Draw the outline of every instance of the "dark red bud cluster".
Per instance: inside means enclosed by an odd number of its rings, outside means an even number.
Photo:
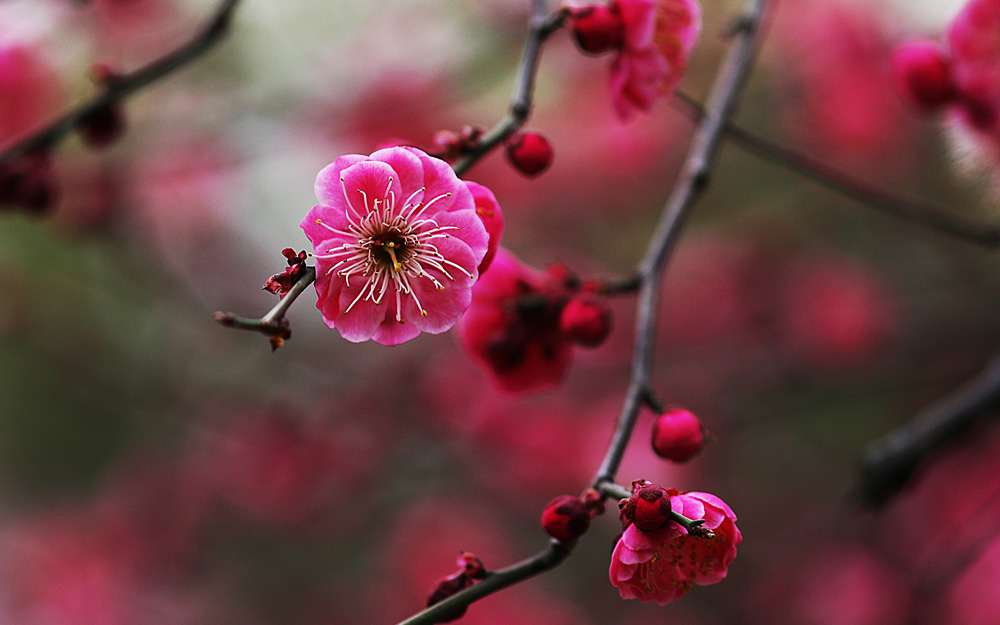
[[[894,76],[900,88],[919,109],[928,112],[932,112],[954,101],[958,96],[958,88],[955,82],[951,66],[951,59],[936,43],[928,41],[912,41],[900,45],[893,50],[890,60]]]
[[[704,447],[706,438],[705,431],[700,421],[692,412],[679,408],[670,408],[657,418],[653,425],[652,432],[652,446],[656,454],[663,458],[676,462],[682,463],[691,459],[699,453]]]
[[[443,130],[436,132],[432,140],[433,146],[432,155],[449,162],[453,162],[477,148],[484,132],[483,128],[476,126],[464,126],[460,132],[456,132],[449,130]]]
[[[485,578],[487,572],[481,560],[473,554],[462,551],[457,559],[459,570],[452,574],[441,578],[435,585],[428,597],[426,606],[429,607],[447,598]],[[441,623],[454,621],[462,617],[467,610],[467,606],[461,606],[438,618],[437,622]]]
[[[563,309],[560,319],[560,329],[575,342],[586,347],[596,347],[602,344],[611,331],[612,319],[611,311],[607,304],[592,293],[583,292],[573,296]]]
[[[24,156],[9,163],[0,165],[0,208],[19,207],[29,213],[39,215],[49,212],[58,200],[59,190],[55,180],[51,158],[47,151]]]
[[[306,265],[307,255],[305,251],[301,251],[297,253],[291,248],[286,248],[281,252],[287,261],[288,265],[284,272],[273,275],[266,281],[262,289],[283,297],[306,271]]]
[[[624,21],[620,13],[617,2],[613,2],[609,4],[595,4],[573,9],[570,15],[568,24],[580,49],[590,54],[599,54],[621,48],[624,42],[625,28]]]
[[[86,145],[95,149],[100,149],[111,145],[123,135],[127,126],[125,110],[123,105],[120,101],[114,100],[106,103],[84,114],[76,123],[75,128]],[[89,74],[97,86],[102,88],[107,92],[120,80],[122,75],[116,65],[106,61],[94,63]]]
[[[516,134],[509,138],[506,145],[506,156],[511,165],[519,172],[529,177],[536,177],[549,168],[553,160],[554,153],[551,144],[542,134],[532,131],[528,131]]]
[[[671,506],[669,492],[660,486],[647,481],[635,481],[633,485],[633,492],[630,498],[619,500],[620,517],[625,528],[630,524],[634,524],[640,531],[651,531],[659,529],[666,525],[670,520]]]
[[[606,340],[612,328],[612,312],[606,301],[596,294],[596,282],[583,282],[565,263],[555,262],[545,270],[553,297],[558,299],[558,324],[560,334],[574,343],[584,347],[593,348],[600,346]]]

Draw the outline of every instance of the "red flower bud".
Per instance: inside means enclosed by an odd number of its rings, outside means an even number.
[[[563,309],[560,318],[560,329],[575,342],[586,347],[597,347],[607,338],[611,329],[612,315],[610,310],[604,302],[592,294],[578,294],[571,299]]]
[[[457,559],[457,563],[460,568],[457,572],[442,578],[437,582],[428,597],[426,606],[429,607],[472,585],[477,581],[484,579],[486,575],[486,570],[480,559],[471,553],[462,551]],[[463,616],[467,610],[467,606],[463,606],[450,611],[442,616],[438,617],[437,622],[441,623],[454,621]]]
[[[652,445],[656,454],[663,458],[677,462],[686,462],[699,453],[704,446],[705,440],[705,434],[704,429],[696,416],[689,411],[678,408],[672,408],[660,415],[653,424],[652,433]]]
[[[506,153],[508,160],[514,168],[529,177],[534,177],[541,174],[551,165],[553,158],[553,150],[548,140],[539,133],[530,131],[528,132],[520,133],[510,138],[506,146]]]
[[[546,505],[541,517],[542,528],[552,537],[561,541],[569,541],[577,539],[589,529],[591,518],[591,513],[586,503],[578,497],[564,495],[555,498]]]
[[[894,49],[891,56],[891,66],[896,79],[903,92],[921,109],[928,112],[938,109],[954,100],[957,95],[957,89],[952,74],[951,61],[936,43],[926,41],[915,41],[902,44]]]
[[[670,521],[671,506],[669,493],[660,486],[647,482],[635,482],[632,496],[627,500],[622,500],[620,514],[621,519],[626,526],[630,523],[634,524],[637,529],[644,531],[652,531],[660,528]]]
[[[583,51],[593,54],[598,54],[622,47],[624,42],[625,24],[619,12],[617,3],[613,2],[609,5],[597,4],[575,9],[569,18],[569,24],[577,44]]]

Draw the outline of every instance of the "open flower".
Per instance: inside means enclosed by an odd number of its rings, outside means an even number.
[[[743,538],[736,524],[736,516],[726,504],[714,495],[698,492],[679,494],[669,489],[671,510],[692,519],[705,519],[704,527],[712,531],[713,537],[707,538],[690,535],[678,523],[670,522],[660,529],[644,532],[631,523],[620,538],[613,552],[610,573],[611,583],[618,588],[622,599],[637,599],[643,602],[652,601],[664,605],[683,597],[694,584],[707,585],[719,582],[727,575],[728,567],[736,556],[736,548]]]
[[[686,69],[689,57],[701,31],[701,11],[697,0],[613,0],[609,5],[591,5],[575,9],[571,23],[578,42],[585,51],[596,52],[617,48],[618,54],[611,67],[610,83],[615,110],[622,120],[627,120],[637,111],[649,111],[657,98],[671,93]]]
[[[412,147],[391,147],[369,155],[343,155],[317,175],[315,190],[320,203],[312,209],[300,225],[315,248],[317,304],[328,326],[335,328],[349,341],[359,342],[371,339],[385,345],[397,345],[416,337],[420,332],[441,333],[453,327],[471,302],[471,288],[478,278],[477,269],[487,251],[488,235],[477,213],[473,195],[448,164]]]

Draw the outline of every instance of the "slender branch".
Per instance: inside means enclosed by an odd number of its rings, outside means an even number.
[[[288,324],[284,316],[294,302],[316,279],[316,272],[314,267],[306,267],[305,271],[291,287],[288,292],[271,310],[259,319],[253,319],[240,316],[230,312],[217,311],[213,316],[214,320],[227,327],[257,331],[269,337],[287,338],[287,334],[290,332]],[[280,341],[276,344],[272,339],[272,347],[280,346]]]
[[[532,15],[527,39],[524,45],[515,80],[515,87],[509,113],[483,136],[471,151],[454,164],[454,169],[459,178],[463,175],[485,155],[509,137],[526,122],[531,110],[536,74],[542,46],[545,40],[562,26],[567,16],[566,12],[561,10],[549,16],[547,0],[532,0]]]
[[[828,188],[868,206],[964,240],[989,248],[1000,247],[1000,224],[983,223],[963,216],[937,203],[895,195],[876,185],[841,170],[805,153],[778,145],[735,124],[727,123],[725,127],[726,136],[736,144],[764,159],[800,174]],[[692,118],[698,121],[705,115],[705,108],[690,96],[678,90],[674,101],[684,108]]]
[[[28,136],[0,152],[0,167],[31,153],[52,149],[69,135],[80,121],[96,113],[186,65],[206,52],[226,34],[233,14],[240,0],[222,0],[207,25],[186,43],[134,71],[117,76],[112,80],[95,96],[38,131]]]
[[[556,567],[568,557],[577,543],[552,540],[546,549],[529,558],[500,570],[489,573],[485,579],[398,623],[398,625],[432,625],[455,611],[489,595],[529,578]]]
[[[639,268],[641,279],[637,317],[636,342],[633,358],[630,385],[610,445],[594,480],[594,488],[599,490],[604,483],[614,480],[644,400],[652,395],[650,387],[653,350],[655,342],[655,322],[660,295],[661,277],[688,213],[708,183],[712,166],[728,119],[735,109],[740,94],[751,69],[757,48],[759,27],[767,0],[750,0],[743,17],[738,23],[734,41],[716,78],[697,133],[694,139],[680,177],[667,203]]]
[[[979,374],[951,393],[923,409],[909,422],[868,447],[864,455],[862,465],[862,500],[869,505],[881,505],[887,502],[905,486],[915,469],[927,455],[966,431],[988,413],[1000,407],[1000,356],[993,359]]]

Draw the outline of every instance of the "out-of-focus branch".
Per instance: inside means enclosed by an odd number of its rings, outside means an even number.
[[[68,136],[80,121],[92,116],[143,88],[193,61],[214,46],[226,33],[240,0],[222,0],[207,25],[186,43],[134,71],[115,76],[98,94],[38,131],[24,138],[0,152],[0,167],[26,155],[52,149]]]
[[[927,455],[961,434],[990,412],[1000,409],[1000,357],[995,357],[980,373],[953,392],[923,409],[909,422],[868,447],[863,457],[861,493],[863,502],[869,505],[881,505],[886,503],[904,487],[916,468]]]
[[[726,136],[736,144],[765,159],[806,177],[828,188],[868,206],[964,240],[989,248],[1000,247],[1000,224],[983,223],[963,216],[942,205],[924,200],[899,196],[867,181],[843,171],[805,153],[781,146],[757,135],[735,124],[727,123],[725,127]],[[705,108],[688,94],[678,91],[674,102],[694,119],[699,121],[705,114]]]
[[[528,37],[524,46],[519,64],[509,113],[483,136],[454,166],[455,173],[461,177],[486,154],[507,139],[525,123],[530,113],[538,64],[542,45],[548,37],[562,27],[568,14],[563,9],[549,15],[548,0],[532,0],[532,14]]]
[[[732,45],[717,76],[681,174],[665,207],[638,271],[641,281],[637,316],[636,343],[633,356],[630,385],[610,444],[594,481],[594,488],[600,491],[604,484],[614,481],[641,407],[649,396],[655,335],[655,324],[664,270],[690,209],[708,184],[713,163],[729,118],[735,109],[740,94],[751,69],[757,48],[759,28],[767,0],[750,0],[742,19],[738,21]]]

